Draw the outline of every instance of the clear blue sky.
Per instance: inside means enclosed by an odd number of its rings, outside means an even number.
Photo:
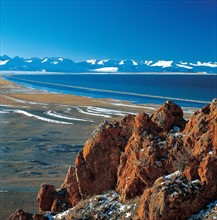
[[[150,1],[140,0],[120,0],[76,1],[70,0],[60,1],[50,0],[46,1],[38,0],[28,0],[24,1],[14,0],[1,0],[1,54],[6,54],[10,56],[34,57],[57,56],[68,58],[78,61],[92,58],[103,59],[109,58],[118,59],[125,59],[132,58],[136,60],[163,59],[170,60],[197,61],[195,60],[208,61],[217,61],[217,0],[154,0]]]

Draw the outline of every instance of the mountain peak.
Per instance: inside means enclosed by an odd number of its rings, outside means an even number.
[[[201,73],[210,73],[217,74],[217,62],[213,62],[209,61],[208,62],[200,61],[193,62],[185,61],[163,60],[153,60],[137,61],[133,59],[124,59],[120,60],[110,59],[91,59],[81,62],[76,63],[69,59],[64,58],[60,57],[49,57],[39,58],[35,57],[31,58],[22,58],[18,56],[12,58],[6,55],[2,55],[4,56],[0,56],[0,62],[1,70],[7,70],[26,71],[24,70],[33,71],[41,71],[42,69],[47,72],[51,71],[52,72],[110,72],[160,72],[178,72]]]

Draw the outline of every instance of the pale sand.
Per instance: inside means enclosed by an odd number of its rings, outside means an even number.
[[[53,184],[59,187],[63,181],[68,168],[73,162],[77,152],[60,152],[54,153],[49,149],[56,144],[79,145],[83,145],[97,125],[107,118],[101,117],[94,115],[85,115],[80,112],[75,111],[76,107],[83,108],[85,111],[87,106],[102,108],[102,112],[99,114],[104,114],[103,109],[137,113],[140,112],[152,113],[158,106],[153,104],[141,105],[136,106],[131,103],[124,101],[120,101],[109,99],[97,99],[85,97],[44,92],[25,88],[0,78],[0,103],[3,108],[20,109],[36,114],[44,114],[45,111],[50,110],[63,112],[68,108],[74,109],[70,114],[77,117],[86,117],[94,121],[93,123],[79,122],[73,122],[73,125],[63,125],[44,122],[23,115],[15,114],[0,114],[1,120],[1,139],[2,151],[0,154],[0,187],[4,189],[14,189],[10,192],[0,193],[1,197],[0,202],[0,219],[4,220],[18,208],[22,208],[28,211],[37,212],[36,200],[37,190],[43,182]],[[119,120],[124,116],[112,115],[108,120]],[[38,160],[44,163],[48,163],[48,165],[38,164]],[[184,117],[189,118],[189,112]],[[23,193],[19,191],[25,189]],[[37,138],[41,138],[40,142]],[[36,139],[31,140],[32,137]],[[189,109],[192,111],[195,109]]]

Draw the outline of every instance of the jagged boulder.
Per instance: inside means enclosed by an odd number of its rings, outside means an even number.
[[[181,128],[184,128],[185,124],[185,120],[183,118],[183,112],[181,108],[170,100],[168,100],[155,112],[153,114],[151,118],[151,120],[154,124],[158,125],[159,128],[164,131],[169,131],[173,126],[177,126]]]
[[[143,220],[144,219],[158,220],[175,219],[187,219],[191,214],[191,213],[199,210],[194,201],[197,196],[203,188],[202,183],[198,180],[193,182],[189,182],[187,178],[181,173],[181,172],[177,171],[169,175],[161,177],[155,181],[152,187],[145,189],[140,201],[138,212],[139,219]]]
[[[134,124],[134,132],[129,141],[124,151],[121,155],[120,161],[120,165],[118,171],[118,179],[117,190],[121,195],[123,201],[134,198],[136,196],[141,195],[146,187],[150,187],[154,182],[157,178],[167,173],[168,171],[165,166],[168,158],[168,154],[171,149],[166,142],[167,135],[164,134],[175,127],[179,128],[181,130],[185,124],[185,120],[183,118],[183,112],[181,108],[177,105],[170,101],[168,101],[163,105],[150,117],[145,113],[141,113],[136,116]],[[174,166],[169,171],[175,171]]]
[[[119,164],[120,153],[124,150],[129,138],[132,134],[132,130],[133,126],[134,118],[132,115],[128,115],[120,122],[122,123],[114,122],[112,125],[107,122],[103,123],[100,127],[98,127],[93,137],[89,140],[88,140],[83,149],[76,158],[75,163],[75,168],[76,176],[78,184],[79,191],[82,197],[85,198],[89,195],[95,195],[111,189],[115,188],[117,181],[117,172]]]
[[[54,185],[42,184],[38,194],[37,200],[39,209],[39,212],[42,213],[46,211],[50,211],[53,213],[58,213],[58,212],[66,210],[71,207],[71,204],[69,198],[69,194],[65,187],[57,190]]]

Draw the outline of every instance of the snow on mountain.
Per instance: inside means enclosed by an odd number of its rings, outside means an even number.
[[[190,63],[190,65],[195,66],[204,66],[213,67],[217,67],[217,62],[213,63],[209,62],[203,62],[203,63],[199,61],[195,64],[194,63]]]
[[[55,65],[58,64],[58,61],[54,61],[50,63],[53,64]]]
[[[144,61],[144,64],[148,66],[151,66],[149,65],[153,63],[153,61]]]
[[[86,62],[91,64],[92,65],[96,64],[96,60],[94,59],[89,59],[91,60],[87,60]]]
[[[8,63],[7,62],[10,60],[0,60],[0,65],[4,65]]]
[[[104,60],[101,60],[97,61],[98,66],[99,65],[105,65],[105,63],[106,63],[110,60],[108,59]],[[96,62],[94,63],[95,65],[96,63]]]
[[[24,62],[30,63],[33,61],[31,60],[27,60]]]
[[[46,58],[42,60],[41,63],[47,62],[48,60],[48,58]]]
[[[116,67],[104,67],[102,68],[95,69],[92,71],[97,72],[103,72],[101,73],[107,72],[111,73],[118,72],[118,68]]]
[[[124,65],[124,60],[121,60],[119,63],[119,65]]]
[[[192,69],[194,68],[186,65],[180,64],[176,64],[176,66],[181,67],[188,69]]]
[[[151,65],[153,67],[158,66],[164,68],[171,67],[173,62],[174,61],[169,61],[159,60],[159,61]]]
[[[173,72],[206,73],[210,73],[217,74],[217,62],[203,62],[199,61],[195,62],[177,61],[167,60],[152,60],[136,61],[132,59],[114,60],[116,59],[101,59],[103,60],[95,59],[91,59],[81,62],[76,63],[69,59],[64,58],[60,57],[50,57],[38,58],[36,57],[28,59],[25,59],[17,56],[12,58],[5,55],[0,57],[0,69],[3,70],[29,71],[57,72],[103,72],[101,73],[110,72]]]

